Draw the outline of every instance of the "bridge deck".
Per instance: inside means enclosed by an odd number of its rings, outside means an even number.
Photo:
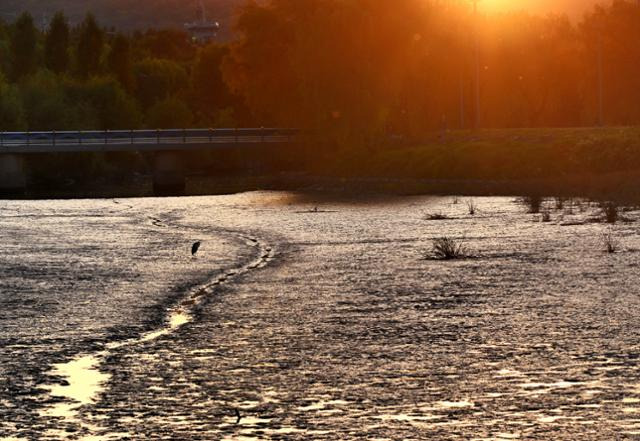
[[[77,152],[153,151],[171,151],[221,148],[230,147],[242,147],[291,143],[296,141],[298,130],[288,129],[262,128],[258,129],[195,129],[92,131],[36,132],[0,132],[0,153],[24,154],[31,153]]]

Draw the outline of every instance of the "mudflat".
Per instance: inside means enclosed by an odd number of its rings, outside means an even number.
[[[63,201],[16,201],[0,203],[0,440],[251,439],[499,439],[566,440],[637,439],[640,433],[639,305],[640,211],[624,210],[615,226],[604,222],[599,207],[586,201],[543,202],[543,217],[513,198],[474,198],[472,215],[466,197],[400,197],[359,200],[276,192],[258,192],[226,196],[184,198]],[[463,245],[464,255],[450,261],[433,258],[433,239],[448,237]],[[195,257],[190,252],[195,241],[203,243]],[[615,245],[615,253],[606,252],[607,243]]]

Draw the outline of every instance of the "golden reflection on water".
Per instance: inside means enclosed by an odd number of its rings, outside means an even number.
[[[52,396],[64,398],[68,400],[43,411],[43,415],[51,417],[59,417],[71,421],[77,420],[78,409],[82,406],[93,403],[95,399],[103,390],[111,375],[104,373],[99,370],[100,363],[105,353],[99,353],[80,357],[69,362],[54,365],[51,373],[64,378],[66,384],[49,385],[44,388],[49,390]],[[64,439],[68,437],[66,433],[56,430],[48,430],[47,436],[56,439]],[[109,438],[89,435],[79,438],[83,441],[108,441]],[[87,425],[82,425],[93,432],[96,428]]]
[[[111,375],[101,372],[98,368],[100,361],[99,355],[89,355],[71,361],[67,363],[54,365],[52,374],[61,376],[66,380],[67,384],[48,385],[45,389],[49,389],[52,396],[66,398],[73,401],[73,403],[61,403],[56,405],[52,408],[45,411],[45,415],[60,417],[72,417],[79,406],[92,403],[94,398],[103,390],[103,386],[109,379]]]
[[[144,336],[140,340],[140,342],[145,342],[152,341],[158,338],[169,334],[185,324],[190,322],[192,320],[192,316],[182,311],[179,310],[174,312],[170,315],[168,323],[168,327],[163,328],[157,331],[149,333]]]
[[[183,312],[178,312],[174,314],[173,314],[170,320],[170,328],[173,329],[177,328],[187,323],[191,320],[191,316],[190,315]]]

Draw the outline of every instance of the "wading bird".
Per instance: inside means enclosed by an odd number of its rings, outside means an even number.
[[[192,255],[195,256],[199,249],[201,245],[201,243],[199,240],[192,245],[191,252]]]

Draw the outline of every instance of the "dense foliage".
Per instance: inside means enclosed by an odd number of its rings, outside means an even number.
[[[62,12],[56,14],[45,32],[38,30],[31,15],[24,13],[10,25],[0,25],[0,80],[0,131],[30,130],[85,130],[187,127],[211,127],[241,124],[246,117],[241,100],[231,94],[223,81],[220,67],[227,48],[214,44],[203,47],[195,46],[184,32],[173,30],[148,31],[129,35],[107,31],[89,14],[77,27],[71,27]]]
[[[0,26],[0,46],[3,101],[0,130],[54,128],[58,129],[241,125],[282,125],[315,129],[338,141],[370,141],[388,133],[415,137],[440,128],[588,126],[600,123],[611,125],[633,125],[640,122],[640,86],[640,46],[628,43],[640,39],[640,3],[618,0],[609,6],[592,9],[577,25],[562,16],[537,17],[518,13],[476,17],[466,1],[397,0],[391,3],[372,0],[271,0],[246,2],[237,15],[234,40],[228,45],[195,46],[183,31],[168,29],[125,34],[106,31],[90,14],[72,29],[62,13],[55,14],[45,32],[40,32],[27,12],[8,25]],[[479,70],[479,113],[475,107],[476,66]],[[109,101],[118,115],[111,115],[105,101]]]
[[[353,138],[378,138],[380,133],[420,136],[433,129],[484,127],[556,127],[604,125],[634,125],[640,123],[640,45],[631,43],[640,40],[640,2],[616,0],[610,6],[593,8],[576,24],[564,16],[533,16],[522,13],[475,16],[469,1],[395,0],[391,2],[376,0],[271,0],[266,2],[250,1],[242,10],[236,25],[237,36],[225,65],[228,81],[236,92],[246,97],[248,104],[259,118],[271,124],[309,127]],[[476,112],[476,65],[478,69],[480,112]],[[602,119],[600,112],[600,95],[602,99]]]

